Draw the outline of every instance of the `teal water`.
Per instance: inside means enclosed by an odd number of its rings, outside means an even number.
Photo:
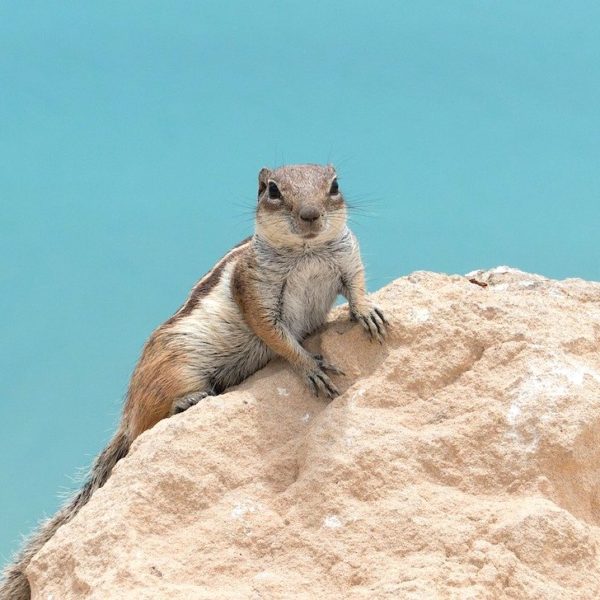
[[[560,278],[571,276],[600,279],[599,242],[600,154],[600,5],[596,2],[514,1],[314,2],[97,2],[57,3],[4,0],[0,5],[0,357],[2,380],[0,403],[0,558],[7,559],[22,534],[59,505],[58,492],[74,488],[73,476],[99,451],[115,426],[131,369],[149,332],[181,304],[193,282],[235,243],[251,232],[257,173],[261,166],[293,162],[333,162],[339,169],[342,189],[358,206],[352,224],[361,241],[371,289],[416,269],[464,273],[475,268],[506,264]]]

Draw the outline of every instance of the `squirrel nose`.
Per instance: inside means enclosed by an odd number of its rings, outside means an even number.
[[[308,207],[304,207],[300,210],[299,215],[302,220],[311,223],[317,220],[320,216],[320,212],[318,208],[309,206]]]

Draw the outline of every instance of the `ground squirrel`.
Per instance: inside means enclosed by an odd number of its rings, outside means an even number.
[[[185,410],[209,395],[216,394],[240,382],[261,368],[273,357],[282,356],[316,393],[331,399],[339,393],[327,373],[342,373],[321,356],[310,353],[300,345],[304,338],[323,324],[339,293],[347,297],[351,317],[360,322],[372,338],[381,341],[386,333],[386,321],[381,311],[367,299],[363,267],[356,239],[347,226],[346,206],[333,166],[294,165],[260,171],[254,235],[233,248],[196,284],[184,305],[152,334],[133,373],[118,430],[106,448],[93,463],[88,480],[74,498],[36,533],[6,571],[0,594],[2,600],[24,600],[30,598],[30,589],[24,570],[32,557],[63,523],[68,522],[89,499],[92,493],[104,484],[116,462],[126,455],[133,439],[162,419]]]

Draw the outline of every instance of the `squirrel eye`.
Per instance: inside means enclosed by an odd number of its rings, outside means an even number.
[[[337,178],[336,178],[332,181],[329,193],[331,195],[338,195],[339,193],[339,187],[338,183]]]
[[[281,197],[281,193],[279,189],[275,183],[271,181],[269,181],[268,186],[268,195],[269,199],[280,199]]]

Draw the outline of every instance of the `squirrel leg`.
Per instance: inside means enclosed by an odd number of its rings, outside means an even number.
[[[199,402],[212,394],[206,391],[199,391],[186,395],[175,400],[172,405],[170,413],[170,416],[183,412],[195,405]]]

